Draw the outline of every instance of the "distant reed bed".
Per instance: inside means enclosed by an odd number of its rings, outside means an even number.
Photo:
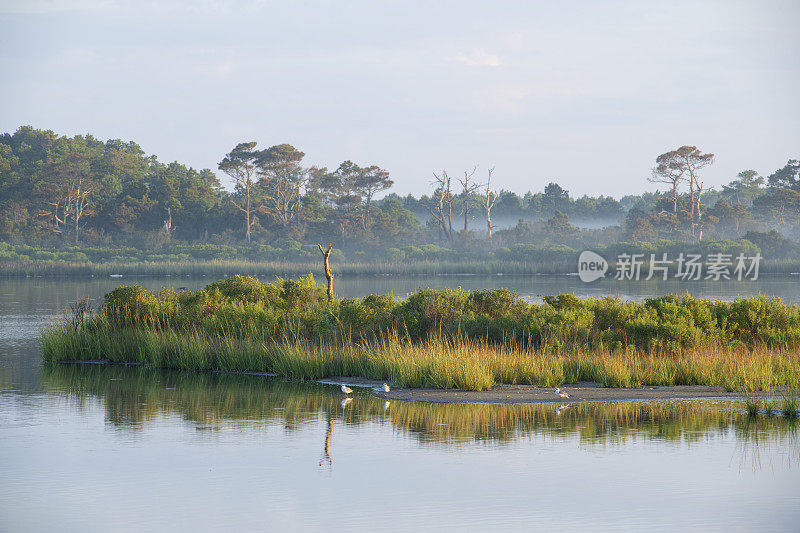
[[[196,291],[148,291],[137,285],[120,287],[106,295],[103,307],[95,314],[78,305],[70,316],[43,331],[41,342],[46,361],[100,360],[199,371],[265,371],[300,379],[317,379],[333,376],[358,376],[389,381],[400,386],[484,390],[501,383],[552,386],[567,382],[594,381],[608,387],[691,384],[721,385],[729,390],[757,390],[800,384],[800,310],[775,298],[741,298],[728,303],[671,294],[639,303],[604,297],[583,300],[569,294],[545,296],[543,304],[528,303],[506,289],[472,291],[419,289],[400,300],[389,294],[328,301],[324,290],[312,278],[265,283],[254,278],[233,276]]]
[[[94,276],[124,275],[129,276],[179,276],[216,278],[228,275],[271,276],[303,275],[311,270],[319,268],[319,262],[262,261],[230,259],[192,261],[118,262],[0,262],[0,277],[59,277],[78,278]],[[337,275],[346,276],[415,275],[437,275],[460,274],[489,275],[497,274],[514,275],[557,274],[571,273],[575,270],[571,262],[568,266],[562,261],[521,262],[515,261],[421,261],[383,262],[350,262],[336,263]]]

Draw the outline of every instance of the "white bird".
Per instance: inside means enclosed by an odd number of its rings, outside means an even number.
[[[555,391],[555,392],[559,397],[564,398],[568,398],[571,396],[564,391],[563,392],[560,388],[556,388]]]
[[[385,392],[389,392],[390,390],[390,388],[388,384],[387,383],[383,383],[383,391]]]
[[[346,394],[349,394],[353,392],[353,390],[345,385],[346,384],[342,384],[341,387],[342,392]]]

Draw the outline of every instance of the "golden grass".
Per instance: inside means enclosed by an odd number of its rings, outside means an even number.
[[[338,376],[354,376],[387,381],[398,386],[472,390],[486,390],[497,384],[520,384],[550,386],[581,381],[593,381],[607,387],[640,387],[650,385],[717,385],[729,390],[758,391],[784,386],[797,387],[800,382],[800,353],[765,347],[755,349],[705,346],[680,355],[662,354],[631,349],[559,350],[537,349],[520,345],[500,344],[462,337],[436,336],[420,342],[412,342],[396,334],[389,334],[375,340],[355,343],[349,340],[311,342],[297,337],[263,341],[224,335],[211,336],[202,332],[109,327],[71,328],[61,325],[46,330],[42,337],[43,354],[47,361],[101,360],[119,363],[139,363],[155,367],[202,371],[242,371],[273,372],[285,377],[306,380]]]

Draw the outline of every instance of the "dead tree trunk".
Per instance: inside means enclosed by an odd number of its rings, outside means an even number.
[[[695,205],[693,211],[697,212],[696,213],[696,223],[699,230],[698,241],[701,241],[703,236],[702,216],[701,207],[701,197],[703,190],[704,186],[704,182],[695,177],[696,192],[697,190]],[[693,223],[693,234],[694,232],[694,226],[695,222],[693,218],[692,225]]]
[[[439,226],[440,232],[444,234],[448,241],[452,241],[452,221],[451,217],[452,209],[451,205],[452,199],[450,192],[450,178],[444,170],[441,175],[433,174],[436,181],[437,187],[434,192],[431,204],[427,206],[431,214],[436,220]]]
[[[491,218],[491,211],[497,198],[497,194],[493,193],[490,188],[491,186],[491,179],[494,168],[494,166],[488,170],[488,174],[485,208],[486,212],[487,228],[488,241],[492,241],[492,232],[493,228]]]
[[[471,195],[475,193],[479,189],[480,185],[472,182],[472,178],[477,168],[477,166],[470,172],[464,171],[464,179],[458,181],[462,184],[464,203],[463,207],[464,221],[464,229],[465,235],[468,231],[468,226],[469,214],[471,210],[470,200]]]
[[[172,224],[171,208],[169,206],[167,210],[168,212],[168,218],[164,222],[164,230],[165,236],[169,239],[173,233],[175,229]]]
[[[317,244],[324,258],[324,266],[325,274],[327,281],[327,294],[329,302],[332,302],[334,298],[333,285],[333,278],[334,276],[331,270],[329,262],[329,257],[332,250],[332,244],[330,244],[326,252],[320,244]]]

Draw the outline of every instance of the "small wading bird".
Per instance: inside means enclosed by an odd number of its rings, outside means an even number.
[[[389,392],[390,390],[390,388],[388,384],[387,383],[383,383],[383,391],[385,392]]]
[[[346,394],[349,394],[353,392],[353,390],[345,385],[346,384],[342,384],[341,387],[342,392]]]
[[[563,392],[560,388],[556,388],[555,391],[555,392],[559,397],[564,398],[568,398],[571,396],[564,391]]]

